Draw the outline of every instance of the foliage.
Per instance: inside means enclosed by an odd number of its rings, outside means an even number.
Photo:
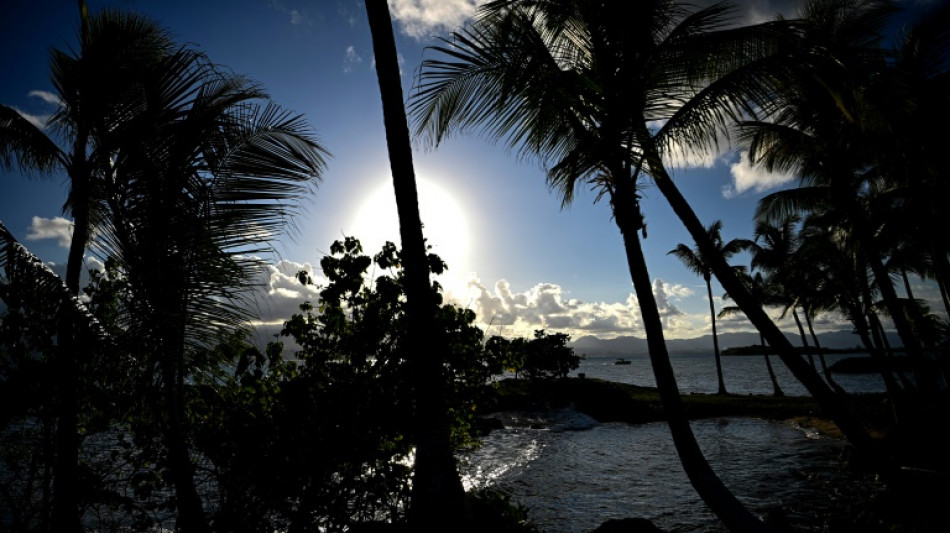
[[[498,489],[486,488],[468,494],[468,500],[472,515],[476,517],[474,526],[481,531],[491,531],[495,533],[531,533],[539,531],[529,518],[527,508],[512,501],[510,495]]]
[[[562,333],[548,334],[543,330],[536,330],[532,340],[516,339],[515,344],[522,347],[524,354],[524,362],[522,370],[528,378],[536,380],[541,379],[564,378],[571,371],[579,367],[580,358],[567,343],[570,339],[569,335]]]
[[[414,409],[407,372],[405,301],[400,253],[390,242],[372,259],[363,254],[359,240],[348,237],[331,245],[331,254],[321,260],[322,270],[329,283],[321,289],[318,303],[307,302],[285,323],[281,334],[295,344],[294,358],[284,358],[283,343],[270,343],[265,355],[247,344],[240,334],[216,347],[214,359],[228,361],[233,372],[199,383],[189,410],[197,434],[198,449],[210,460],[219,491],[217,522],[257,528],[326,528],[333,531],[363,521],[403,520],[408,496],[413,446],[411,429]],[[485,350],[482,331],[474,325],[474,312],[443,304],[435,317],[450,341],[444,373],[450,397],[454,446],[473,445],[472,425],[479,405],[485,400],[491,375],[503,367],[492,350]],[[446,267],[436,255],[428,256],[431,272],[440,273]],[[385,272],[370,282],[366,274],[373,265]],[[314,282],[305,272],[297,278],[306,285]]]

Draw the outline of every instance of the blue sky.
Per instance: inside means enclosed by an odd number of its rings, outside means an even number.
[[[316,266],[332,241],[346,235],[358,236],[373,254],[386,237],[399,243],[378,90],[364,5],[358,0],[241,0],[225,1],[89,0],[91,11],[105,6],[142,12],[168,28],[179,43],[189,43],[206,52],[213,61],[262,84],[277,104],[304,115],[332,157],[316,193],[304,201],[293,231],[277,244],[279,255],[271,259],[261,311],[261,321],[274,324],[288,318],[302,300],[315,298],[293,281],[295,272]],[[594,205],[594,193],[579,190],[573,205],[562,209],[560,199],[548,190],[540,166],[478,136],[455,137],[434,150],[417,149],[414,159],[423,202],[422,213],[428,239],[449,264],[449,275],[441,280],[457,303],[474,309],[490,334],[527,335],[537,329],[603,337],[643,334],[620,236],[605,201]],[[6,0],[0,27],[0,102],[41,121],[56,108],[45,97],[49,92],[48,49],[73,47],[79,22],[75,1]],[[689,338],[709,333],[708,302],[703,281],[666,253],[681,242],[693,246],[690,237],[651,184],[643,191],[648,237],[643,244],[668,338]],[[674,178],[705,224],[722,219],[724,238],[751,238],[756,200],[782,180],[748,167],[739,153],[729,152],[674,169]],[[65,262],[68,222],[60,218],[66,190],[61,177],[39,180],[0,170],[0,221],[32,251],[58,269]],[[434,36],[445,35],[474,12],[474,0],[391,0],[405,93],[409,95],[415,72]],[[752,2],[740,12],[746,20],[763,21],[780,12],[791,16],[794,2]],[[720,325],[720,330],[748,329],[739,317]],[[823,325],[836,330],[841,321],[827,316]],[[723,290],[714,285],[717,301]]]

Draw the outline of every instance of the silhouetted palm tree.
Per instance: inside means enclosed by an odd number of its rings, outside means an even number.
[[[761,272],[756,272],[753,276],[743,272],[742,280],[749,286],[749,293],[757,298],[763,308],[776,306],[776,296],[777,287],[764,278]],[[773,386],[773,395],[780,397],[785,395],[778,383],[778,381],[770,360],[768,352],[768,346],[763,336],[760,331],[760,344],[763,350],[763,355],[769,376]],[[738,306],[724,306],[719,313],[720,317],[731,316],[742,312]],[[724,301],[730,298],[727,292],[723,296]]]
[[[14,163],[23,171],[45,174],[65,174],[69,188],[64,211],[73,217],[73,230],[67,259],[65,283],[72,294],[79,296],[83,258],[91,233],[100,220],[101,203],[99,180],[106,175],[116,125],[129,112],[130,96],[140,89],[142,77],[162,56],[173,51],[173,44],[164,30],[140,16],[106,10],[91,17],[87,14],[84,2],[80,1],[79,47],[75,52],[55,49],[51,52],[51,79],[61,106],[52,117],[46,130],[36,128],[10,107],[0,106],[0,162],[10,169]],[[74,342],[71,319],[61,321],[58,339],[59,351],[53,367],[58,412],[52,527],[58,531],[79,531],[78,451],[80,442],[77,425],[77,395],[78,361],[90,347]]]
[[[416,447],[409,519],[414,526],[440,529],[459,523],[463,516],[463,489],[450,442],[450,429],[444,387],[443,370],[446,345],[444,334],[436,327],[435,318],[437,303],[429,281],[429,267],[418,202],[410,139],[390,14],[385,0],[367,0],[366,5],[371,31],[382,103],[388,150],[397,205],[406,287],[410,364],[414,367],[415,415],[414,436]]]
[[[538,156],[547,166],[549,184],[560,192],[563,203],[571,202],[575,188],[589,184],[609,199],[615,221],[623,237],[630,272],[643,317],[651,359],[675,443],[687,473],[702,498],[732,528],[748,530],[764,527],[728,492],[706,462],[686,421],[663,337],[662,327],[639,237],[645,226],[638,195],[640,180],[649,174],[686,224],[697,245],[712,259],[717,278],[732,276],[736,292],[744,291],[724,260],[716,254],[702,226],[665,171],[661,155],[679,143],[714,144],[714,133],[748,101],[744,97],[759,87],[751,68],[715,88],[708,83],[740,70],[768,50],[775,33],[771,25],[717,32],[729,21],[730,8],[722,3],[690,13],[680,3],[666,2],[524,1],[494,1],[484,5],[473,25],[454,33],[451,40],[434,49],[446,58],[425,61],[409,108],[417,123],[417,133],[435,145],[453,131],[478,126],[527,154]],[[650,130],[657,123],[664,123],[658,131]]]
[[[703,277],[707,290],[707,297],[709,301],[715,361],[718,381],[718,394],[727,394],[723,376],[716,324],[716,315],[711,284],[712,270],[699,247],[693,248],[681,243],[674,249],[668,252],[681,260],[690,271]],[[753,243],[747,239],[733,239],[725,243],[721,237],[722,221],[716,220],[706,229],[709,239],[722,257],[728,260],[732,256],[750,247]]]
[[[826,222],[850,234],[862,262],[873,272],[874,282],[907,351],[915,365],[919,386],[932,392],[936,389],[935,381],[928,374],[919,339],[898,295],[884,260],[889,254],[888,241],[878,238],[877,205],[894,196],[892,181],[881,172],[885,167],[877,162],[899,132],[880,126],[888,123],[887,108],[896,105],[896,100],[885,101],[875,93],[887,67],[886,52],[881,43],[893,5],[887,2],[861,1],[843,2],[814,0],[805,5],[802,27],[799,65],[792,70],[793,81],[776,94],[777,112],[766,121],[745,123],[743,136],[750,149],[750,159],[772,170],[798,173],[800,187],[770,194],[762,199],[757,215],[762,220],[779,221],[789,213],[821,213]]]
[[[193,355],[206,352],[237,329],[246,329],[253,315],[248,296],[261,266],[261,255],[270,251],[270,242],[295,213],[296,201],[311,190],[325,168],[325,153],[302,118],[267,102],[262,88],[241,77],[218,71],[202,53],[182,48],[167,57],[148,76],[137,106],[118,127],[122,136],[114,142],[115,155],[104,186],[106,206],[100,248],[118,261],[130,286],[128,329],[138,340],[136,352],[148,367],[145,379],[154,382],[156,396],[151,407],[160,425],[178,512],[177,527],[184,531],[210,531],[195,484],[185,421],[185,388],[191,373],[201,368]]]

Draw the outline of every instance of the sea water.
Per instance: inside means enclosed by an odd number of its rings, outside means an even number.
[[[489,434],[481,447],[462,456],[461,471],[466,488],[494,487],[511,495],[513,501],[527,507],[530,520],[548,533],[577,533],[589,531],[610,518],[643,517],[669,532],[717,532],[725,530],[696,494],[683,471],[665,423],[638,424],[600,423],[570,408],[553,412],[496,414],[504,427]],[[851,479],[837,467],[845,443],[788,422],[748,418],[729,417],[692,421],[691,427],[710,464],[733,494],[758,516],[780,516],[806,530],[820,527],[815,517],[832,513],[841,505],[842,493],[859,500],[874,487],[863,480]],[[772,388],[763,357],[733,356],[723,358],[723,372],[728,392],[735,394],[771,394]],[[630,365],[614,365],[614,357],[585,359],[573,374],[645,386],[655,386],[647,358],[633,358]],[[715,364],[711,356],[672,356],[672,361],[682,394],[717,392]],[[851,392],[875,392],[884,388],[873,376],[835,375],[836,381]],[[772,362],[783,391],[789,395],[808,395],[777,358]]]
[[[774,390],[764,356],[721,356],[724,383],[728,393],[741,394],[771,395]],[[582,360],[578,369],[572,372],[571,376],[583,375],[617,382],[652,387],[656,387],[650,359],[646,355],[627,358],[630,364],[617,366],[615,357],[588,357]],[[674,355],[669,358],[681,393],[716,393],[719,389],[714,357],[710,355]],[[836,383],[849,392],[857,393],[874,392],[883,392],[885,388],[880,374],[835,374],[831,375]],[[791,396],[807,396],[808,392],[792,374],[777,356],[769,356],[770,361],[780,387],[785,394]],[[867,357],[867,354],[832,354],[824,356],[828,366],[841,359],[853,357]],[[820,364],[816,359],[820,374]]]

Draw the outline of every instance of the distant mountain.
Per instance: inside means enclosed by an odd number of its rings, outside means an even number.
[[[606,356],[621,357],[643,355],[647,355],[647,344],[645,339],[629,336],[607,339],[602,339],[592,336],[582,336],[572,344],[576,352],[592,356]],[[713,346],[712,335],[706,335],[698,338],[688,339],[668,339],[666,343],[670,354],[682,355],[711,353]],[[860,345],[860,338],[849,330],[838,331],[817,334],[822,347],[839,349],[850,348]],[[758,333],[749,332],[719,334],[720,349],[753,345],[760,342]],[[791,343],[797,346],[801,344],[800,336],[786,333]],[[890,337],[891,345],[899,346],[900,342],[894,337]]]

